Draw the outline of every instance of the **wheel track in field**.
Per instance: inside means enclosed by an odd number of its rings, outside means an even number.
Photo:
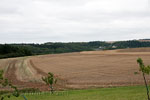
[[[31,66],[35,69],[37,73],[43,76],[46,76],[48,74],[46,73],[35,66],[32,60],[29,60]]]
[[[31,82],[30,80],[27,82],[22,81],[18,80],[16,74],[17,66],[16,65],[18,60],[15,59],[15,60],[10,61],[8,65],[7,69],[5,73],[5,77],[13,84],[17,86],[17,87],[21,89],[22,88],[37,88],[41,90],[41,91],[45,91],[49,90],[49,87],[44,84],[45,83],[39,82]],[[33,60],[29,60],[29,62],[33,68],[37,71],[37,73],[43,76],[46,76],[47,74],[41,70],[37,68],[36,67],[32,61]],[[62,89],[66,87],[63,86],[58,84],[56,85],[57,89]],[[62,80],[59,81],[62,82]]]
[[[8,78],[9,81],[13,84],[19,87],[20,88],[39,88],[41,90],[46,90],[47,89],[47,85],[46,87],[43,83],[27,82],[24,82],[17,79],[16,72],[16,66],[17,60],[13,60],[9,63],[7,71],[5,73],[5,77]]]
[[[57,76],[55,76],[58,80],[57,79],[58,83],[57,81],[58,85],[57,83],[56,87],[64,89],[67,88],[66,85],[67,81]],[[35,69],[37,73],[43,76],[47,76],[48,74],[40,69],[36,67],[32,60],[30,59],[29,61],[31,66]]]

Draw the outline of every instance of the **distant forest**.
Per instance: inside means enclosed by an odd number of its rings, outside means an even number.
[[[48,54],[68,53],[71,52],[89,51],[98,50],[109,50],[116,49],[133,48],[146,47],[150,47],[150,42],[148,41],[143,41],[133,40],[131,41],[120,41],[111,43],[107,42],[98,41],[86,42],[76,42],[64,43],[58,42],[56,43],[50,42],[42,44],[0,44],[0,58],[20,57],[25,56],[37,55]]]

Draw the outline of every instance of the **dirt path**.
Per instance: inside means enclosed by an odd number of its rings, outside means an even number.
[[[35,69],[38,74],[45,76],[48,74],[46,73],[40,69],[36,67],[32,61],[31,59],[30,61],[30,65]]]
[[[33,81],[28,82],[24,82],[17,79],[16,72],[17,68],[16,64],[18,60],[12,60],[9,64],[6,72],[5,73],[5,77],[8,78],[9,81],[13,84],[14,84],[19,88],[37,88],[41,90],[42,91],[48,91],[49,89],[49,87],[43,83],[41,82],[31,82]],[[33,68],[37,71],[37,73],[43,76],[46,76],[47,74],[41,70],[35,67],[35,66],[32,61],[31,59],[30,62],[30,63]],[[57,88],[56,89],[60,90],[66,88],[64,86],[57,84],[56,86]],[[62,83],[62,80],[59,80],[59,83]]]
[[[12,60],[9,64],[8,68],[5,74],[5,77],[8,78],[8,79],[11,83],[16,85],[20,88],[39,88],[41,90],[48,90],[48,88],[45,84],[41,83],[33,82],[23,82],[17,79],[16,74],[16,64],[17,60]]]
[[[8,78],[9,81],[13,83],[16,83],[17,81],[15,73],[16,69],[15,64],[17,61],[18,60],[11,60],[13,61],[9,63],[7,70],[5,74],[5,77]]]

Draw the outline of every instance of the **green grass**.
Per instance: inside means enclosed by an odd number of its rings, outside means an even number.
[[[136,86],[132,87],[124,87],[108,88],[91,89],[85,90],[70,90],[62,92],[57,92],[54,94],[53,95],[48,93],[39,95],[37,94],[25,94],[25,96],[26,96],[28,100],[145,100],[147,99],[146,95],[146,91],[144,86]],[[15,98],[14,96],[13,98],[7,99],[5,100],[24,100],[23,97]]]

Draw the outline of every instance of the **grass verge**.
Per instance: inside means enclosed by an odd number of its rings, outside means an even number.
[[[131,87],[124,87],[108,88],[100,88],[96,89],[80,90],[71,90],[60,92],[55,92],[54,94],[46,93],[40,93],[42,94],[34,93],[30,93],[30,94],[28,93],[24,94],[28,100],[144,100],[148,99],[146,97],[146,91],[144,86],[135,86]],[[15,98],[15,97],[8,99],[5,100],[24,100],[22,96],[18,97],[20,98]]]

